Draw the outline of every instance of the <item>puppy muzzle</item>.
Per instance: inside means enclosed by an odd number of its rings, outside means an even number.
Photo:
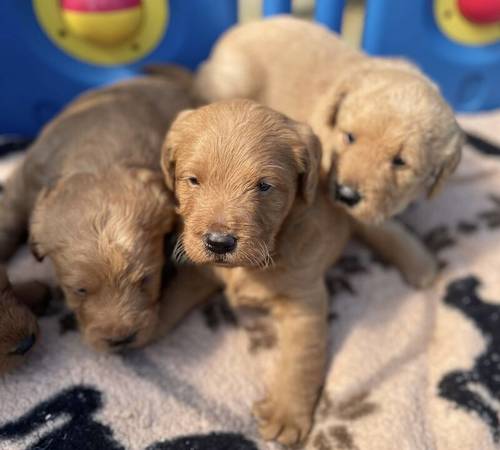
[[[335,186],[335,196],[336,200],[350,207],[356,206],[362,199],[361,193],[355,189],[347,185],[337,184]]]

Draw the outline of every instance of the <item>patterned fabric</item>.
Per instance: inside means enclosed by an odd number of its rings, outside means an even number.
[[[307,450],[500,450],[500,158],[467,149],[459,170],[442,194],[430,202],[418,202],[400,218],[435,251],[443,270],[434,288],[418,292],[405,285],[398,273],[358,244],[350,245],[342,259],[328,272],[327,281],[332,297],[329,318],[331,326],[331,356],[325,386],[317,411],[314,429],[306,446]],[[220,296],[206,307],[192,313],[169,337],[143,350],[120,355],[97,354],[81,343],[72,319],[60,302],[53,303],[49,316],[41,319],[42,340],[26,365],[0,379],[0,450],[48,449],[53,450],[107,449],[158,450],[230,450],[279,449],[277,445],[260,442],[251,413],[251,404],[263,394],[263,378],[276,359],[277,339],[265,326],[249,335]],[[16,280],[37,277],[49,280],[52,275],[48,263],[35,263],[24,248],[10,267],[11,276]],[[464,120],[475,132],[498,136],[499,113],[482,122],[476,117]],[[0,177],[4,177],[15,163],[12,156],[0,163]]]

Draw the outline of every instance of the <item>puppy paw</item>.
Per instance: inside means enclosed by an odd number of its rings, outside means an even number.
[[[439,267],[437,261],[432,255],[428,254],[412,264],[404,271],[403,275],[408,284],[418,289],[424,289],[431,286],[436,279],[439,271]]]
[[[273,440],[287,446],[293,446],[299,444],[305,440],[308,435],[312,425],[312,414],[309,412],[305,412],[294,410],[293,402],[287,404],[275,400],[269,397],[254,404],[253,413],[259,424],[259,430],[261,437],[265,440],[269,441]]]

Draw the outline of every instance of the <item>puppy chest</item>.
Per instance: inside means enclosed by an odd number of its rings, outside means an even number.
[[[236,268],[232,269],[221,269],[222,272],[219,275],[225,283],[225,293],[232,307],[236,308],[245,307],[267,308],[271,301],[276,294],[272,287],[263,282],[260,276],[255,276],[252,271],[241,268]]]

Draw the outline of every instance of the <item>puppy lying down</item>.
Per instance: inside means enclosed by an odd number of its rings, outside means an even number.
[[[290,444],[303,441],[309,432],[313,413],[323,379],[325,366],[327,323],[327,293],[324,280],[325,271],[338,257],[351,234],[349,218],[342,209],[332,205],[319,188],[321,152],[319,142],[310,128],[268,108],[248,100],[233,100],[219,102],[194,110],[181,113],[170,129],[163,149],[162,163],[167,186],[175,193],[178,203],[178,212],[183,221],[179,252],[199,266],[206,279],[202,288],[186,296],[181,287],[189,282],[193,267],[182,268],[179,278],[167,289],[168,297],[163,313],[173,324],[187,308],[203,300],[209,292],[223,287],[231,305],[236,308],[254,308],[268,310],[277,326],[281,353],[265,399],[255,404],[254,411],[264,438]],[[411,260],[413,248],[404,242],[387,241],[388,246],[400,246]]]
[[[401,211],[422,193],[434,194],[460,161],[463,137],[452,111],[441,96],[436,86],[413,65],[403,60],[371,57],[350,47],[321,25],[286,16],[236,26],[221,37],[207,62],[201,66],[196,82],[197,95],[206,102],[237,97],[251,98],[282,112],[294,119],[309,123],[321,141],[324,150],[322,168],[330,173],[329,190],[333,199],[359,221],[370,224],[378,224]]]
[[[174,212],[172,198],[165,188],[160,167],[160,150],[166,130],[176,114],[189,105],[186,84],[160,76],[140,78],[84,94],[66,108],[59,116],[46,126],[28,151],[23,163],[7,182],[4,194],[0,201],[0,257],[7,260],[19,245],[21,236],[28,227],[33,253],[39,258],[49,257],[54,266],[57,278],[68,304],[74,311],[85,340],[98,350],[115,350],[143,345],[152,337],[158,318],[159,299],[162,267],[164,263],[163,246],[164,235],[174,228]]]
[[[0,265],[0,375],[22,363],[36,343],[39,333],[37,321],[33,311],[38,313],[42,311],[50,293],[47,287],[37,282],[25,283],[14,286],[10,284],[4,267]]]

